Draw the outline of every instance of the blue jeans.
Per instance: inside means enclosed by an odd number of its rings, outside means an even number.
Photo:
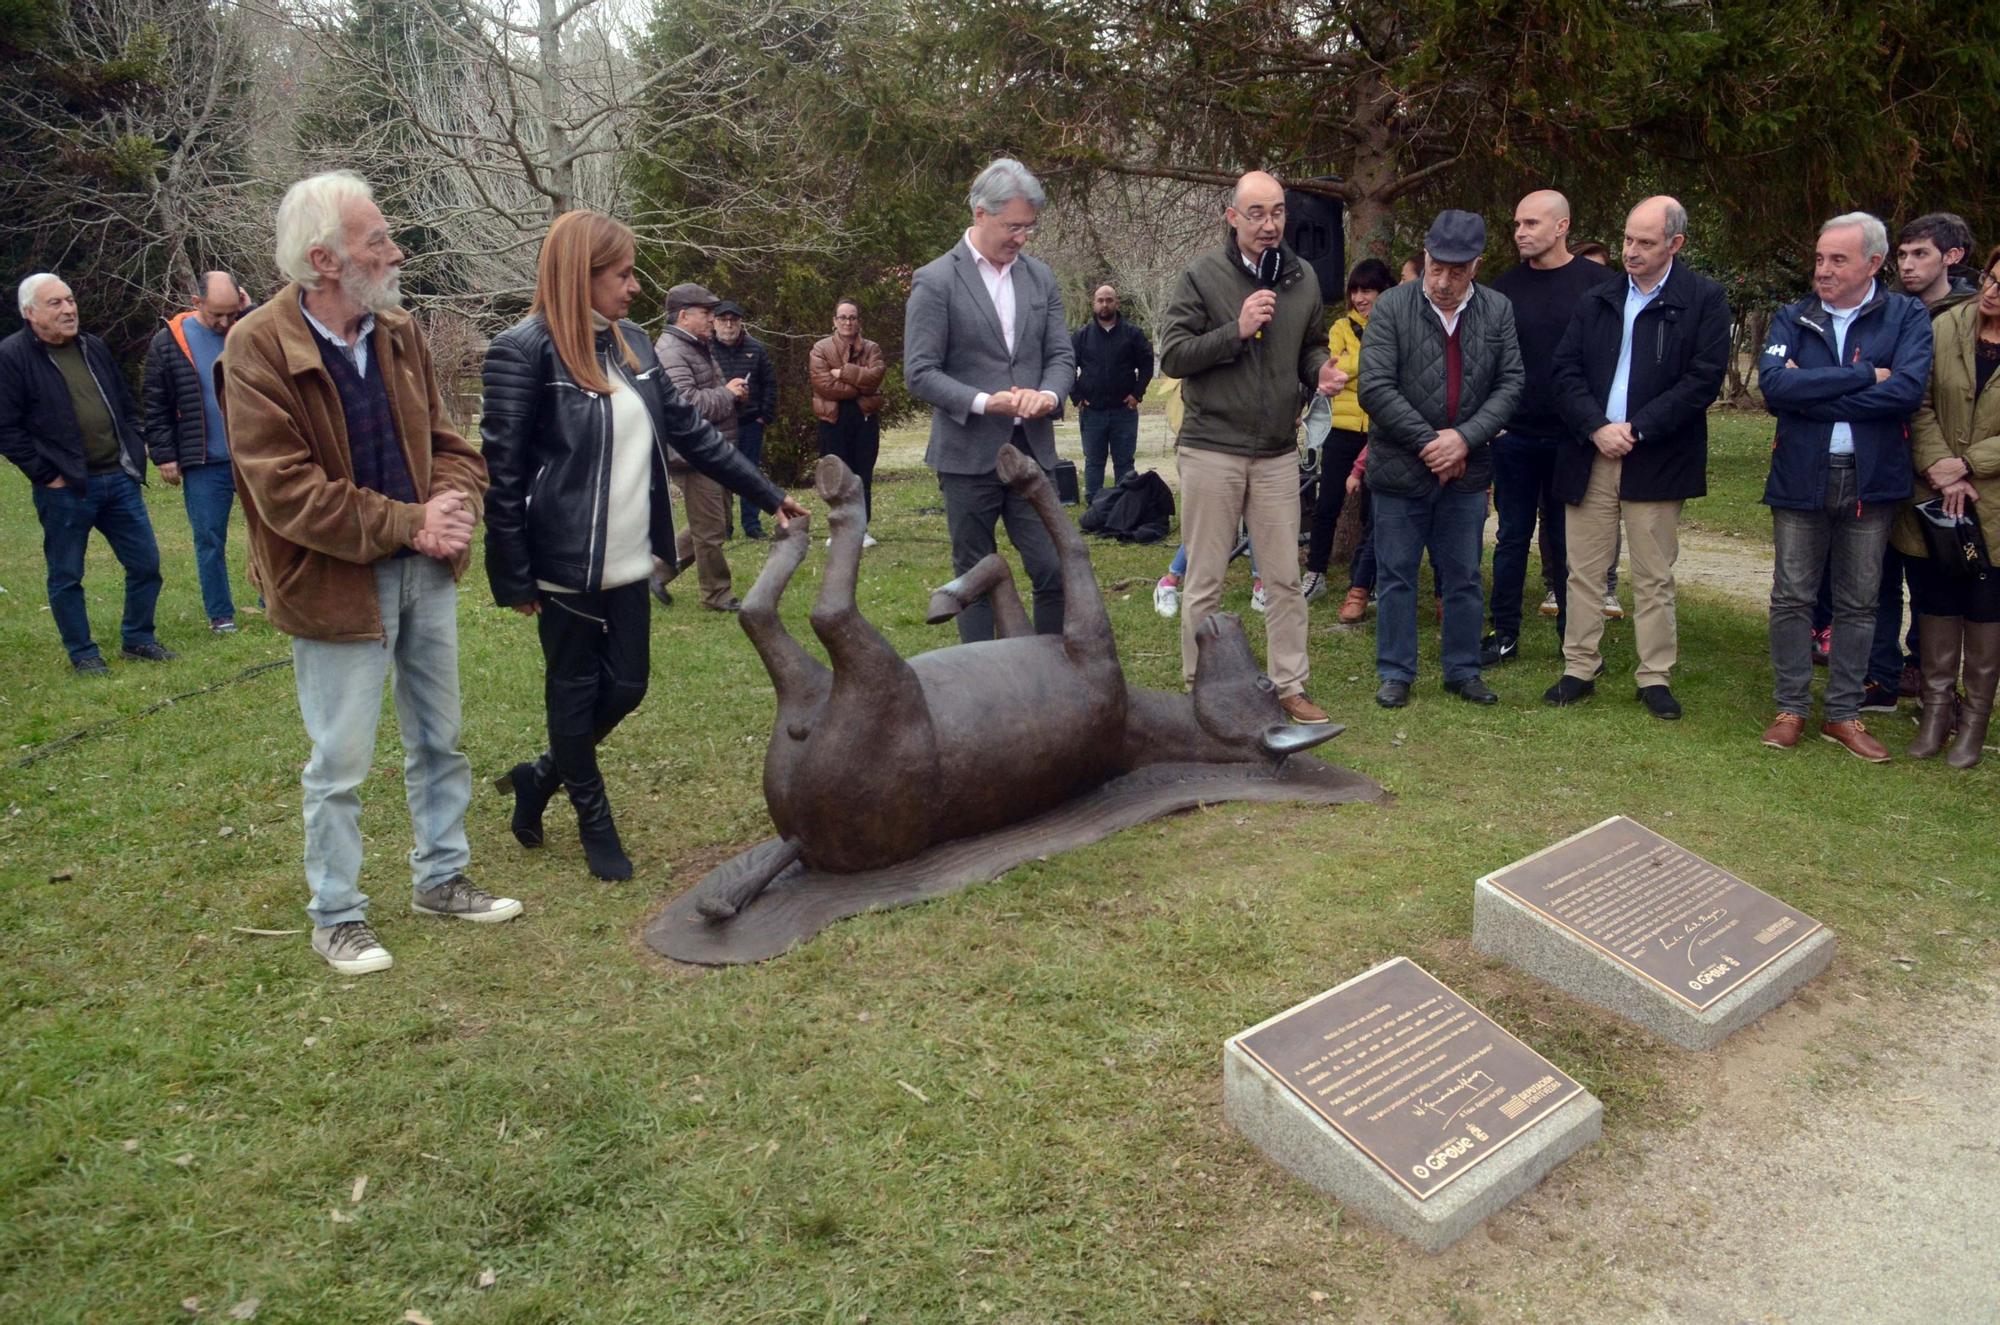
[[[43,529],[49,606],[71,662],[100,655],[92,636],[82,583],[88,537],[93,529],[100,531],[125,572],[126,582],[121,634],[124,648],[155,643],[155,608],[162,584],[158,547],[138,483],[121,471],[91,477],[80,492],[73,484],[57,489],[35,486],[31,496]]]
[[[226,542],[235,491],[230,464],[224,460],[182,469],[182,493],[193,537],[199,583],[207,617],[212,622],[235,619],[226,548]]]
[[[1121,483],[1135,472],[1135,464],[1138,426],[1138,411],[1121,407],[1106,409],[1082,407],[1078,414],[1082,448],[1084,456],[1084,502],[1087,509],[1092,498],[1103,488],[1107,454],[1112,464],[1114,484]]]
[[[1529,553],[1539,516],[1544,526],[1544,556],[1556,564],[1543,566],[1545,580],[1552,577],[1559,608],[1566,606],[1564,529],[1566,517],[1553,496],[1552,486],[1558,446],[1557,439],[1534,437],[1509,431],[1498,435],[1493,444],[1494,470],[1493,494],[1498,520],[1489,605],[1493,633],[1503,638],[1517,638],[1521,631],[1523,594]],[[1564,622],[1559,610],[1557,628],[1560,635]]]
[[[297,695],[312,751],[302,776],[306,879],[312,896],[307,910],[314,926],[328,926],[364,918],[369,899],[358,887],[363,855],[358,789],[373,761],[383,685],[393,665],[395,709],[404,752],[404,787],[416,846],[409,856],[415,891],[441,884],[463,871],[470,858],[464,820],[471,793],[470,762],[458,749],[461,721],[456,622],[457,593],[448,565],[425,556],[407,556],[374,566],[385,640],[357,642],[292,641]]]
[[[761,469],[761,456],[763,448],[765,425],[762,421],[739,420],[737,446],[739,451],[752,467]],[[741,497],[741,528],[744,535],[753,538],[762,536],[761,509],[747,497]]]
[[[1810,712],[1811,636],[1814,605],[1823,583],[1829,584],[1833,607],[1831,644],[1823,706],[1827,722],[1852,721],[1859,713],[1868,659],[1873,646],[1883,554],[1896,512],[1894,503],[1860,507],[1854,467],[1830,468],[1823,507],[1808,511],[1774,508],[1774,578],[1768,615],[1777,712],[1805,716]]]
[[[1373,533],[1378,579],[1377,601],[1378,677],[1384,681],[1413,682],[1418,662],[1416,584],[1423,554],[1427,548],[1440,583],[1444,614],[1439,656],[1445,682],[1452,684],[1479,677],[1478,654],[1483,605],[1479,573],[1483,527],[1487,511],[1484,491],[1461,492],[1439,487],[1420,499],[1372,492]]]

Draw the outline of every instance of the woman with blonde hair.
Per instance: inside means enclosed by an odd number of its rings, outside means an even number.
[[[533,760],[514,765],[496,784],[516,798],[510,828],[525,847],[543,844],[542,813],[559,784],[570,794],[590,872],[603,880],[626,880],[633,873],[612,816],[595,749],[646,693],[650,671],[648,583],[655,553],[670,558],[675,544],[666,467],[667,446],[704,474],[777,515],[779,526],[805,512],[752,466],[666,384],[648,337],[624,316],[640,287],[634,272],[636,246],[629,227],[594,212],[572,211],[555,220],[540,252],[535,300],[528,317],[493,340],[484,364],[483,451],[492,479],[486,506],[486,569],[497,604],[536,618],[544,659],[548,749]]]

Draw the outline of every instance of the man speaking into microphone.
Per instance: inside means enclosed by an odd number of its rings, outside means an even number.
[[[1293,722],[1326,724],[1329,715],[1307,695],[1307,607],[1300,591],[1298,548],[1300,513],[1295,427],[1305,391],[1334,395],[1346,384],[1346,376],[1329,361],[1320,287],[1314,271],[1283,243],[1286,215],[1283,186],[1272,174],[1254,170],[1239,179],[1224,210],[1230,233],[1227,243],[1197,259],[1178,279],[1160,334],[1161,371],[1182,380],[1184,419],[1178,439],[1183,541],[1188,552],[1181,611],[1184,680],[1193,683],[1198,629],[1219,604],[1225,571],[1241,525],[1246,525],[1266,595],[1267,673]]]

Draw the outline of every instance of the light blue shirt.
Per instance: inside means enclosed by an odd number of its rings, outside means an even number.
[[[341,336],[316,319],[307,309],[301,294],[300,308],[311,327],[326,340],[340,349],[354,366],[359,377],[365,380],[368,360],[368,347],[376,322],[375,315],[371,312],[364,316],[356,343],[350,346]]]
[[[1672,261],[1651,291],[1643,293],[1628,274],[1628,288],[1623,311],[1623,332],[1619,357],[1609,390],[1606,406],[1607,422],[1627,422],[1629,385],[1633,353],[1635,319],[1663,290],[1672,273]]]
[[[1847,358],[1844,347],[1845,338],[1855,316],[1876,297],[1876,285],[1873,281],[1863,299],[1852,308],[1841,310],[1833,309],[1822,301],[1821,306],[1831,321],[1834,335],[1836,365],[1843,362]],[[1836,455],[1851,455],[1854,451],[1851,423],[1837,420],[1832,426],[1829,443],[1829,453]]]
[[[195,317],[188,317],[180,324],[202,392],[205,428],[205,459],[211,462],[228,460],[228,447],[221,413],[215,392],[213,370],[224,344],[224,334],[210,330]]]

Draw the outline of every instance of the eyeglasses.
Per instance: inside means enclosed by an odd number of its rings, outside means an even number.
[[[1286,218],[1287,210],[1283,203],[1267,209],[1258,205],[1237,213],[1244,219],[1255,225],[1261,225],[1271,221],[1281,222]]]
[[[837,314],[834,320],[838,322],[854,322],[860,320],[857,314],[849,314],[843,315]]]
[[[1000,223],[1000,227],[1009,238],[1028,238],[1036,232],[1037,227],[1036,223]]]

